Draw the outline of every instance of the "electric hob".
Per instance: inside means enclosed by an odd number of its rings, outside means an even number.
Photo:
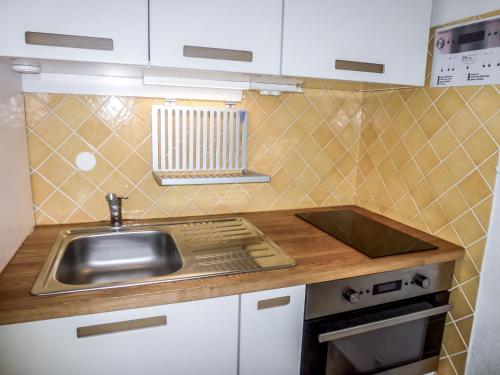
[[[333,211],[307,212],[295,215],[297,216],[360,252],[372,258],[401,254],[418,251],[436,249],[437,247],[407,234],[390,227],[351,210],[335,210]]]

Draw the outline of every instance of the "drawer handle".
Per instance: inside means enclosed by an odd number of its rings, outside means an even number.
[[[95,37],[71,35],[36,32],[27,31],[25,34],[25,41],[27,44],[36,45],[49,46],[64,47],[86,49],[112,51],[114,47],[113,39]]]
[[[271,308],[288,305],[290,302],[290,296],[282,296],[284,297],[280,297],[269,299],[258,301],[257,305],[257,309],[260,310]]]
[[[130,320],[112,323],[101,324],[89,326],[79,327],[77,329],[77,337],[81,338],[99,335],[115,333],[153,327],[166,326],[167,322],[167,316],[158,316],[154,317]]]
[[[225,49],[204,47],[185,45],[183,47],[183,57],[189,57],[210,59],[225,60],[234,61],[249,62],[253,62],[253,52],[241,50]]]
[[[363,62],[356,61],[340,60],[335,60],[335,69],[340,70],[344,70],[362,72],[374,73],[383,74],[385,70],[385,65],[383,64]]]

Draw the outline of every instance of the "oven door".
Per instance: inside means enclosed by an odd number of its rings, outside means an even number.
[[[436,370],[440,351],[446,316],[452,306],[448,304],[449,292],[442,292],[436,294],[405,300],[306,321],[304,325],[303,346],[301,364],[301,375],[389,374],[420,375]]]

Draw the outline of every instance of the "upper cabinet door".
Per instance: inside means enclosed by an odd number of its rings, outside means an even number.
[[[281,33],[282,21],[282,0],[260,0],[256,1],[242,0],[150,0],[150,61],[152,66],[249,73],[280,74]]]
[[[414,85],[422,85],[424,81],[432,0],[379,0],[375,1],[363,0],[285,0],[282,71],[282,75],[358,81]]]
[[[16,0],[14,1],[2,1],[0,5],[0,56],[116,63],[146,65],[148,60],[148,16],[147,0],[63,0]]]

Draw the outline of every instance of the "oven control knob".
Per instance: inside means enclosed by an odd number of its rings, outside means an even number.
[[[343,294],[345,299],[351,303],[352,304],[356,304],[359,300],[360,296],[359,293],[354,290],[350,288],[347,288],[344,292]]]
[[[445,44],[445,40],[443,38],[439,38],[437,41],[436,45],[438,49],[442,49],[443,48]]]
[[[430,279],[420,274],[418,274],[413,278],[414,283],[421,287],[421,288],[426,289],[430,287]]]

